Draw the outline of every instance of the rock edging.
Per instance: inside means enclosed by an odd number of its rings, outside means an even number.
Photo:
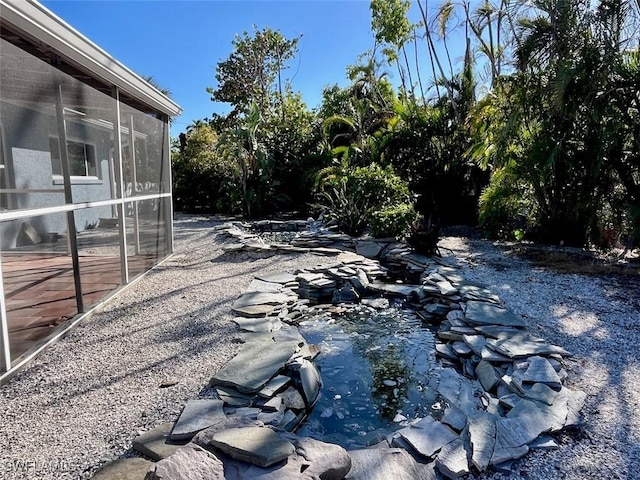
[[[354,241],[329,232],[300,235],[307,245],[276,246],[276,250],[319,249],[318,253],[335,253],[329,246],[358,250],[386,261],[384,267],[377,261],[355,253],[341,253],[335,262],[290,274],[280,274],[257,278],[233,306],[238,325],[246,331],[244,348],[210,382],[220,399],[210,423],[197,418],[194,442],[163,451],[135,447],[148,457],[151,450],[160,461],[150,468],[146,478],[195,478],[193,461],[213,464],[223,476],[206,478],[289,478],[285,465],[296,464],[297,447],[285,447],[277,458],[264,460],[252,445],[222,447],[219,432],[236,432],[231,442],[251,431],[258,437],[275,435],[283,445],[313,445],[316,450],[334,449],[331,462],[319,462],[312,466],[326,478],[370,478],[370,467],[406,478],[435,478],[435,469],[448,478],[458,478],[475,470],[481,472],[491,467],[508,472],[510,464],[533,448],[557,447],[545,434],[581,425],[580,410],[587,396],[562,385],[567,376],[562,364],[569,353],[527,332],[526,323],[503,305],[498,297],[483,286],[466,281],[449,262],[417,255],[398,242]],[[381,455],[367,449],[347,452],[341,447],[285,433],[294,430],[313,406],[321,387],[321,377],[312,362],[320,350],[306,343],[294,326],[312,309],[325,309],[339,314],[344,303],[380,301],[380,295],[404,297],[424,321],[438,326],[436,351],[444,367],[437,391],[448,403],[441,420],[426,417],[405,423],[405,427],[388,435]],[[241,249],[234,244],[226,250],[271,250],[274,246],[260,247],[254,236],[228,223],[217,230],[242,241]],[[378,282],[390,272],[402,271],[419,280],[413,284],[389,284]],[[164,449],[172,441],[170,433],[162,445]],[[180,417],[173,428],[182,423]]]

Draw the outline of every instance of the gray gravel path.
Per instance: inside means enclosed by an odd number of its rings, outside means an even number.
[[[50,348],[27,368],[0,389],[0,479],[68,479],[89,478],[101,462],[124,455],[133,455],[130,442],[137,433],[163,422],[175,420],[186,400],[211,395],[205,387],[213,374],[235,355],[237,348],[234,338],[240,329],[231,321],[231,304],[247,287],[256,274],[270,272],[292,272],[299,268],[325,262],[328,258],[310,254],[275,256],[246,253],[222,254],[221,243],[209,227],[217,223],[202,218],[179,216],[175,223],[175,255],[123,292],[101,312],[84,322],[66,337]],[[158,388],[163,380],[179,380],[178,384],[169,388]]]
[[[231,322],[230,305],[258,272],[292,272],[301,267],[327,262],[331,258],[309,255],[222,254],[220,239],[208,228],[217,223],[200,217],[177,217],[176,224],[176,254],[47,351],[0,390],[0,479],[88,479],[102,461],[132,454],[130,441],[138,432],[175,418],[187,399],[210,396],[205,384],[236,352],[237,327]],[[585,409],[587,423],[582,432],[560,436],[561,450],[533,453],[515,464],[513,475],[492,474],[481,478],[504,479],[640,479],[640,419],[635,415],[640,403],[640,362],[637,353],[640,336],[639,293],[618,280],[556,273],[536,268],[486,241],[447,236],[442,242],[445,253],[455,254],[467,277],[487,283],[516,313],[523,315],[542,336],[576,354],[570,365],[570,385],[590,394]],[[163,380],[176,380],[180,383],[170,388],[158,388]]]

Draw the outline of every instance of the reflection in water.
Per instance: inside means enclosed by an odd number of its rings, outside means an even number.
[[[434,336],[410,310],[391,308],[378,312],[367,307],[359,306],[348,313],[338,317],[316,316],[302,323],[299,328],[306,341],[321,346],[321,354],[316,360],[324,385],[313,411],[297,433],[348,447],[362,445],[376,441],[384,435],[405,425],[407,420],[439,413],[440,403],[436,397],[437,375],[433,375],[439,368],[434,356]]]

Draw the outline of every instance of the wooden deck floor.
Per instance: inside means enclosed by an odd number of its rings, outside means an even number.
[[[11,356],[13,361],[51,335],[55,329],[78,314],[76,303],[72,260],[70,256],[62,254],[37,254],[29,253],[19,254],[13,253],[2,256],[2,267],[8,322]],[[80,268],[84,307],[88,309],[121,285],[120,260],[118,256],[80,256]],[[137,256],[128,258],[130,278],[150,268],[158,259],[154,256]]]

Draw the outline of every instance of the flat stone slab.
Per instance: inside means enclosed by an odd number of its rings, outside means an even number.
[[[436,475],[432,464],[420,463],[415,460],[406,450],[399,448],[378,448],[374,449],[364,449],[348,451],[352,464],[351,469],[344,480],[386,480],[397,479],[426,480],[436,480]]]
[[[457,355],[462,356],[466,356],[470,355],[473,351],[471,347],[466,343],[462,341],[456,341],[451,345],[453,350]]]
[[[226,417],[223,410],[224,401],[213,399],[200,399],[198,400],[189,400],[183,409],[171,432],[170,437],[172,441],[190,439],[198,432],[216,424],[226,422]]]
[[[283,439],[267,427],[241,427],[239,428],[231,428],[214,433],[211,438],[211,444],[233,458],[263,467],[267,467],[288,458],[295,450],[292,443]]]
[[[508,309],[504,308],[485,302],[472,300],[467,302],[467,306],[465,312],[465,321],[475,325],[498,325],[512,327],[526,327],[526,322]]]
[[[250,306],[261,305],[271,305],[273,306],[280,305],[287,302],[290,298],[288,295],[281,293],[255,291],[243,294],[233,303],[233,309],[241,308]]]
[[[147,460],[140,458],[129,458],[125,459],[119,459],[108,463],[103,466],[92,476],[92,480],[140,480],[144,479],[147,472],[154,464]]]
[[[370,284],[368,288],[380,292],[391,295],[401,296],[408,297],[413,292],[421,287],[420,285],[396,284],[389,284],[376,282]]]
[[[268,332],[272,332],[274,329],[274,323],[271,318],[262,317],[260,318],[249,318],[237,317],[232,320],[241,328],[246,331],[253,332],[263,333]]]
[[[555,370],[548,360],[539,356],[529,357],[529,365],[523,376],[523,383],[541,383],[548,386],[554,390],[558,391],[562,388],[562,384],[560,378]]]
[[[283,284],[282,285],[295,281],[297,279],[294,275],[287,273],[273,273],[275,274],[257,275],[255,278],[264,282]]]
[[[361,241],[356,244],[356,253],[365,257],[370,258],[376,258],[379,254],[382,248],[378,243],[371,241]]]
[[[244,394],[240,392],[236,389],[232,387],[224,386],[219,386],[215,388],[218,397],[227,405],[233,407],[242,407],[249,406],[253,399],[253,395]]]
[[[337,256],[336,261],[343,264],[361,263],[367,261],[367,259],[361,255],[351,252],[346,251],[342,253]]]
[[[330,281],[330,279],[321,273],[314,273],[304,272],[298,274],[295,278],[295,280],[310,283],[321,281]]]
[[[483,336],[479,335],[463,335],[463,340],[473,351],[476,355],[481,356],[483,348],[485,348],[486,340]]]
[[[171,455],[177,451],[182,446],[186,445],[189,440],[175,441],[170,440],[170,436],[174,423],[172,422],[166,422],[134,438],[132,443],[133,449],[155,461],[158,461]]]
[[[283,375],[278,375],[269,381],[258,393],[259,396],[265,398],[270,398],[274,395],[279,391],[283,389],[291,382],[291,378],[287,376]]]
[[[491,391],[499,382],[500,378],[491,364],[485,360],[481,360],[475,369],[475,373],[478,380],[486,392]]]
[[[368,306],[375,309],[385,309],[389,307],[389,300],[385,298],[381,298],[369,299],[365,298],[361,300],[362,305]]]
[[[239,315],[252,318],[257,317],[264,317],[273,313],[277,310],[277,307],[273,305],[248,305],[250,306],[238,307],[233,307],[232,310]]]
[[[453,406],[450,406],[445,409],[444,415],[441,422],[449,426],[454,430],[459,432],[464,429],[467,424],[467,415],[461,410],[457,407]]]
[[[212,440],[213,435],[218,432],[229,428],[248,427],[264,427],[264,423],[260,420],[256,420],[241,416],[233,417],[229,416],[226,423],[217,424],[199,432],[192,440],[193,443],[201,446],[206,449],[211,451],[214,447]]]
[[[535,400],[544,403],[548,405],[553,405],[559,394],[559,393],[548,386],[542,383],[536,383],[530,388],[525,390],[524,397],[528,399]]]
[[[283,284],[279,283],[272,282],[268,282],[258,279],[254,279],[250,284],[245,293],[256,292],[260,292],[279,293],[284,289]]]
[[[345,450],[340,446],[323,442],[309,438],[302,438],[292,434],[278,433],[281,439],[291,442],[295,451],[284,462],[280,462],[267,467],[260,467],[243,462],[226,458],[224,459],[226,480],[300,480],[304,479],[343,480],[351,468],[351,459]]]
[[[278,395],[281,396],[285,406],[289,409],[300,410],[304,410],[306,406],[305,400],[297,389],[292,386],[290,386],[281,394]]]
[[[181,448],[169,457],[158,462],[150,467],[145,480],[225,480],[223,463],[215,455],[199,446],[190,443],[189,445]]]
[[[235,387],[242,393],[255,393],[262,389],[268,381],[276,375],[295,351],[298,341],[285,341],[276,343],[270,340],[247,344],[223,369],[213,376],[210,383],[212,386],[221,385],[229,385]]]
[[[465,448],[464,442],[459,437],[443,447],[436,460],[436,466],[440,472],[447,478],[452,479],[457,479],[470,473],[468,458],[468,454]]]
[[[491,459],[491,465],[498,465],[511,460],[515,460],[527,454],[529,450],[527,443],[532,440],[523,434],[520,423],[511,419],[505,418],[499,418],[496,423],[496,441],[493,453]]]
[[[541,433],[554,432],[560,431],[565,425],[569,413],[567,397],[559,395],[551,406],[546,404],[525,399],[520,400],[508,413],[507,417],[513,419],[517,419],[522,422],[527,431],[531,433],[532,438],[529,441],[536,437]]]
[[[564,428],[576,427],[581,425],[584,420],[582,415],[580,412],[586,400],[587,396],[585,392],[578,390],[571,390],[565,387],[558,393],[567,400],[567,407],[568,411],[565,423]]]
[[[444,280],[442,281],[436,282],[436,284],[439,289],[441,294],[445,296],[450,296],[458,293],[458,289],[453,286],[449,281]]]
[[[400,430],[397,433],[405,440],[419,453],[427,458],[431,458],[443,447],[449,443],[457,439],[458,435],[445,425],[431,417],[425,417],[414,425]]]
[[[491,460],[495,446],[496,440],[496,423],[497,417],[493,415],[483,413],[469,418],[469,429],[470,441],[472,449],[472,454],[471,459],[474,466],[481,472],[487,468]]]
[[[486,337],[498,339],[499,338],[507,338],[523,331],[521,327],[510,327],[491,325],[477,325],[473,328],[481,334]]]
[[[494,350],[511,358],[524,358],[534,356],[558,354],[564,356],[570,355],[570,353],[561,347],[542,342],[536,341],[530,338],[525,334],[519,334],[512,337],[500,339],[491,339],[487,340],[487,345]]]

